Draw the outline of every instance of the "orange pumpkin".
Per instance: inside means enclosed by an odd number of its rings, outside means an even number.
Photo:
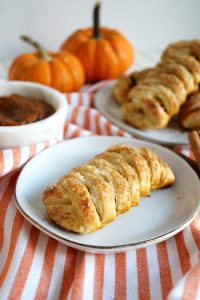
[[[84,66],[86,77],[86,82],[94,82],[99,80],[115,78],[125,71],[133,62],[134,56],[134,52],[133,48],[127,39],[121,34],[116,30],[103,27],[100,28],[99,23],[99,12],[100,4],[99,2],[95,5],[93,17],[94,19],[94,24],[93,28],[82,29],[78,30],[74,33],[61,45],[61,49],[72,53],[78,57]]]
[[[84,69],[80,61],[72,54],[65,51],[62,51],[55,53],[48,52],[38,43],[26,36],[21,36],[21,39],[27,42],[36,48],[38,52],[30,53],[26,53],[19,56],[14,60],[10,67],[8,76],[10,80],[19,80],[35,82],[50,86],[62,92],[69,92],[79,90],[84,83],[85,79]]]

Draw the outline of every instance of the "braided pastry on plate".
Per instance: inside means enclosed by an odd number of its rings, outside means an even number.
[[[181,106],[184,104],[190,94],[198,91],[200,80],[200,40],[194,40],[192,41],[183,41],[169,45],[164,51],[161,58],[161,62],[156,65],[155,67],[131,73],[130,75],[119,78],[118,82],[114,85],[112,93],[117,102],[121,103],[121,110],[124,120],[131,125],[139,129],[158,128],[162,128],[166,127],[171,118],[180,111]]]
[[[175,177],[170,167],[148,148],[136,148],[122,144],[118,144],[110,147],[105,151],[86,163],[75,168],[61,178],[59,180],[55,186],[47,187],[43,194],[43,201],[49,218],[62,227],[68,230],[83,234],[92,232],[101,228],[116,218],[116,216],[128,210],[133,206],[138,205],[140,196],[147,196],[153,190],[170,186],[174,183]]]

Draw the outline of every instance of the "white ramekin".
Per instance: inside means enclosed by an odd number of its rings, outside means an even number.
[[[37,98],[43,100],[51,105],[56,110],[52,115],[45,119],[37,122],[25,125],[15,126],[0,126],[0,148],[3,149],[17,147],[37,143],[51,139],[57,137],[64,124],[66,118],[68,106],[66,100],[65,96],[56,90],[52,88],[39,84],[30,82],[16,81],[6,81],[0,80],[0,96],[5,96],[9,95],[13,93],[22,95],[24,96]]]

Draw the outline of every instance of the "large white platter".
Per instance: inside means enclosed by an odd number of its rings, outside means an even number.
[[[167,145],[188,145],[188,136],[187,138],[188,133],[180,126],[176,117],[173,118],[166,128],[162,129],[140,130],[133,127],[123,121],[122,116],[120,110],[120,106],[113,98],[111,94],[112,84],[102,88],[96,93],[95,98],[95,106],[99,111],[103,115],[111,122],[124,130],[129,133],[137,137],[160,144]]]
[[[113,253],[143,247],[165,240],[181,230],[189,224],[197,215],[200,202],[200,184],[197,176],[187,163],[174,153],[158,145],[129,138],[117,137],[89,137],[85,138],[79,138],[66,141],[43,151],[27,163],[19,176],[16,187],[16,202],[17,206],[26,219],[47,234],[67,245],[84,251],[96,253]],[[86,235],[80,235],[66,231],[59,227],[49,220],[45,212],[42,202],[42,192],[46,186],[56,183],[57,179],[72,168],[88,160],[98,153],[104,151],[107,147],[117,143],[126,143],[137,147],[146,146],[154,151],[172,167],[176,177],[176,183],[170,188],[164,189],[152,192],[150,197],[142,198],[138,207],[133,207],[127,212],[119,216],[112,222],[100,230],[94,233]]]

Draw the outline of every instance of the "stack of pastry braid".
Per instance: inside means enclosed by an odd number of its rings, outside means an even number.
[[[43,194],[43,201],[49,218],[62,227],[68,230],[83,234],[92,232],[101,228],[116,218],[117,215],[128,210],[133,206],[138,205],[140,196],[147,196],[153,190],[170,186],[172,185],[175,179],[174,175],[170,167],[148,148],[136,148],[122,144],[118,144],[110,147],[90,161],[73,169],[59,180],[55,186],[47,187]]]
[[[121,109],[124,120],[128,123],[139,129],[156,128],[164,128],[168,123],[172,116],[179,112],[181,107],[180,121],[183,127],[190,129],[200,129],[200,94],[195,94],[198,90],[200,82],[200,40],[193,40],[191,41],[182,41],[169,45],[164,51],[161,57],[161,61],[153,68],[146,69],[142,71],[134,72],[128,76],[122,76],[113,88],[113,96],[121,105]],[[187,96],[193,94],[191,98]]]

